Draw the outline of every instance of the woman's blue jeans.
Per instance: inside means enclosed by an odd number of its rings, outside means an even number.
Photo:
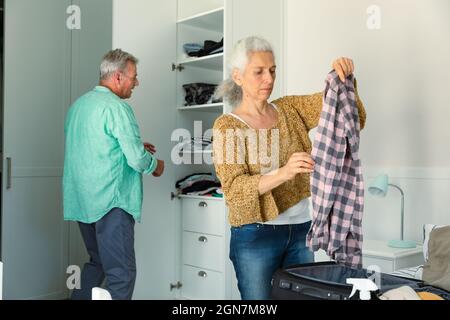
[[[314,257],[313,253],[306,245],[306,236],[311,225],[311,221],[302,224],[284,225],[246,224],[240,227],[231,227],[230,254],[230,258],[234,266],[238,282],[238,286],[242,300],[270,300],[272,287],[271,284],[272,277],[277,269],[297,264],[314,262]]]

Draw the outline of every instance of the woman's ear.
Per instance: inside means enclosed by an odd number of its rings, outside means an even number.
[[[240,70],[236,68],[234,68],[232,72],[232,78],[235,83],[239,86],[242,86],[242,76]]]

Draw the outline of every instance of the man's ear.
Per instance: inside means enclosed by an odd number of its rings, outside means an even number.
[[[119,83],[122,81],[122,74],[120,72],[116,71],[113,76],[114,82],[118,84]]]
[[[238,86],[242,86],[242,76],[240,70],[236,68],[234,68],[232,72],[232,78],[234,81]]]

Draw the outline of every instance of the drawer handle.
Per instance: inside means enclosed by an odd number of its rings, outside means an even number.
[[[203,243],[207,243],[208,241],[207,237],[203,236],[199,237],[198,241]]]
[[[199,207],[201,207],[205,208],[209,205],[205,202],[203,201],[199,203]]]
[[[207,273],[203,271],[200,271],[198,274],[199,277],[206,278],[207,277]]]

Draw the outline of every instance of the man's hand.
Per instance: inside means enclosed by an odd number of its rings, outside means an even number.
[[[156,150],[155,146],[150,143],[146,142],[144,142],[144,146],[145,150],[152,154],[153,154],[157,151]]]
[[[159,177],[163,174],[164,170],[164,161],[162,160],[157,159],[158,163],[156,168],[152,175],[155,177]]]
[[[354,65],[352,59],[343,57],[336,59],[332,64],[332,68],[335,70],[339,77],[342,82],[344,82],[346,78],[354,72]]]

